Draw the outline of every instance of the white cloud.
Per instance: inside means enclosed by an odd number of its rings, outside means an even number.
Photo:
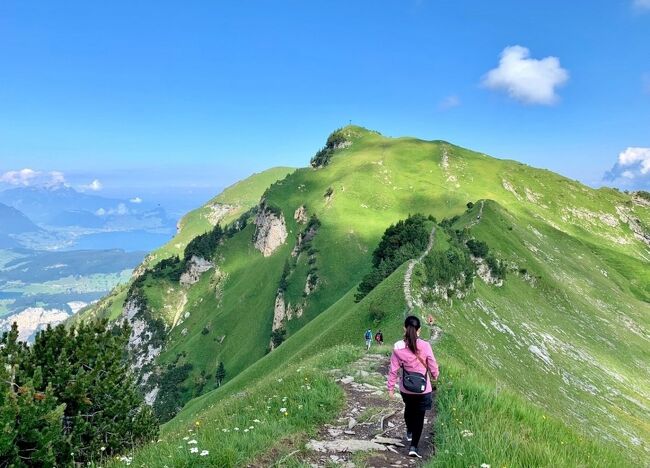
[[[0,175],[0,182],[15,186],[32,186],[37,185],[49,187],[53,187],[67,184],[63,173],[59,171],[54,171],[48,172],[38,171],[28,168],[23,168],[25,169],[8,171]]]
[[[51,185],[53,186],[65,184],[65,177],[63,172],[57,171],[53,171],[49,173],[50,179],[50,181],[45,185]]]
[[[131,203],[138,204],[142,203],[142,198],[135,196],[137,197],[132,198],[129,200]]]
[[[94,212],[96,216],[117,215],[125,215],[129,214],[129,210],[124,203],[119,203],[116,208],[108,208],[110,209],[100,208]]]
[[[633,3],[636,8],[644,10],[650,10],[650,0],[634,0]]]
[[[83,191],[88,191],[86,190],[95,191],[100,191],[103,187],[103,185],[100,180],[96,179],[95,179],[90,183],[85,185],[81,185],[79,188]]]
[[[622,166],[626,167],[633,166],[638,166],[640,173],[644,175],[650,173],[650,148],[642,147],[629,147],[619,154],[617,163]]]
[[[32,180],[38,176],[39,172],[33,170],[28,168],[23,169],[15,171],[8,171],[0,176],[0,181],[12,185],[18,185],[29,186]]]
[[[619,180],[623,179],[629,182],[633,181],[638,184],[650,183],[650,147],[628,147],[618,155],[617,161],[610,171],[605,174],[605,179],[611,181]]]
[[[461,103],[460,98],[456,95],[450,95],[446,97],[439,103],[438,108],[441,110],[446,110],[459,106]]]
[[[528,48],[516,45],[507,47],[501,53],[498,67],[491,70],[483,77],[482,84],[489,89],[505,91],[510,97],[527,104],[553,105],[559,99],[555,89],[566,83],[570,77],[567,70],[561,67],[559,59],[551,56],[541,59],[530,58],[530,52]]]

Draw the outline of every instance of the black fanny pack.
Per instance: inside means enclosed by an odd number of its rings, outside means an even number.
[[[427,378],[429,373],[428,368],[426,364],[419,356],[415,355],[418,360],[424,365],[425,369],[425,373],[424,375],[418,372],[410,372],[405,369],[402,364],[402,382],[404,389],[410,392],[417,393],[424,393],[426,389],[427,385]]]

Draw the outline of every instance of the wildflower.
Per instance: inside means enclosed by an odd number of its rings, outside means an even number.
[[[244,429],[243,433],[244,432],[246,433],[249,432],[249,429]]]
[[[480,466],[480,468],[490,468],[490,464],[484,463],[483,462]]]
[[[209,451],[207,450],[203,450],[200,452],[200,456],[207,456],[209,453]]]
[[[252,429],[250,430],[254,429],[254,426],[249,426],[249,429]]]
[[[239,431],[239,427],[235,427],[234,429],[235,431]]]
[[[196,447],[192,447],[190,450],[191,453],[198,453],[199,451],[200,450]]]
[[[259,423],[262,422],[258,419],[254,419],[253,422],[255,423]]]
[[[277,381],[281,383],[283,380],[284,379],[281,378],[277,379]]]
[[[185,440],[185,441],[189,440],[189,436],[185,436],[184,438],[183,436],[183,440]]]
[[[288,398],[289,397],[283,397],[282,400],[282,402],[286,402]]]
[[[197,427],[200,426],[200,421],[196,421],[195,424]]]
[[[301,403],[299,406],[298,404],[298,409],[302,409],[303,407],[303,406]]]
[[[472,437],[474,435],[473,432],[470,431],[466,429],[465,429],[461,431],[462,438],[463,437]]]
[[[287,408],[283,407],[278,410],[282,413],[286,413],[287,412]]]
[[[197,441],[193,439],[193,440],[188,441],[187,443],[190,445],[196,445],[197,443]]]
[[[226,433],[224,432],[229,432],[229,429],[224,428],[223,430],[222,428],[222,432],[223,432]]]
[[[105,451],[106,448],[103,446],[100,448],[100,451],[103,451],[101,452]]]

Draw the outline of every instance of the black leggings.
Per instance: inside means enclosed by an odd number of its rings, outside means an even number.
[[[402,398],[405,404],[404,417],[407,429],[407,432],[412,433],[412,439],[411,446],[416,447],[417,448],[423,429],[425,412],[432,407],[432,393],[420,394],[408,394],[401,392]]]

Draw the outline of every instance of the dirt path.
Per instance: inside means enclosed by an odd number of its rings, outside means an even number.
[[[482,200],[481,199],[480,204],[479,214],[478,214],[476,219],[471,222],[468,226],[468,228],[470,228],[478,224],[482,218],[483,214],[484,202],[484,200]]]
[[[407,457],[408,443],[404,440],[405,429],[403,417],[403,404],[399,395],[391,401],[385,389],[385,382],[388,369],[388,358],[381,355],[367,354],[344,372],[334,370],[338,383],[346,393],[346,405],[335,422],[320,429],[317,437],[308,442],[306,451],[296,458],[306,466],[316,467],[339,466],[348,468],[357,467],[408,467],[421,466],[433,453],[432,437],[433,413],[428,411],[419,450],[424,459],[420,460]]]
[[[404,281],[404,286],[403,286],[405,298],[407,305],[407,309],[406,314],[410,313],[414,307],[412,294],[411,287],[411,283],[413,271],[414,267],[423,260],[425,256],[429,253],[433,246],[435,239],[435,226],[434,226],[429,236],[428,244],[426,248],[422,253],[417,259],[410,260],[405,274]]]

